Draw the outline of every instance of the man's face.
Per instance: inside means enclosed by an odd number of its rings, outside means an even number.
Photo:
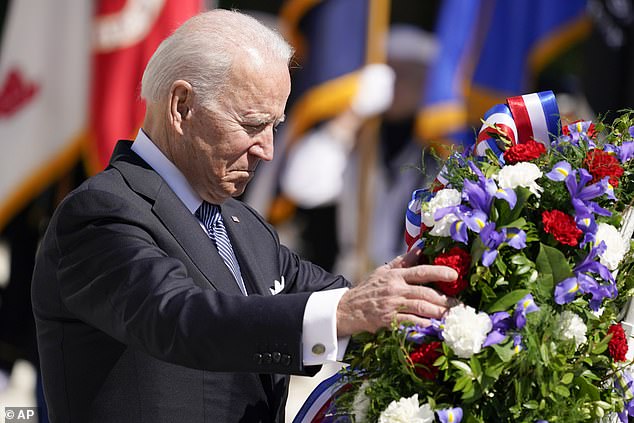
[[[212,110],[199,107],[192,111],[192,118],[183,123],[183,138],[174,159],[177,166],[184,174],[197,193],[205,200],[218,205],[228,198],[242,194],[247,184],[251,179],[260,160],[270,161],[273,157],[273,141],[274,129],[284,118],[285,105],[290,92],[290,77],[286,64],[278,62],[266,63],[256,67],[247,55],[237,59],[228,79],[228,86]]]

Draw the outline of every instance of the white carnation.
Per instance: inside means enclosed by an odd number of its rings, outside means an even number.
[[[426,227],[432,228],[429,235],[446,237],[450,235],[450,228],[452,223],[459,219],[454,214],[450,213],[446,215],[441,219],[437,221],[434,218],[436,211],[445,207],[458,206],[461,202],[461,193],[455,189],[442,189],[428,202],[421,205],[421,218]]]
[[[366,393],[367,388],[371,385],[370,380],[364,380],[354,397],[352,405],[352,411],[354,415],[354,421],[361,423],[366,422],[367,418],[367,414],[370,406],[370,400]]]
[[[397,401],[392,401],[379,417],[378,423],[434,423],[434,413],[428,403],[421,406],[419,406],[417,393],[412,396],[411,398],[402,398]]]
[[[491,320],[487,314],[482,312],[478,313],[472,307],[461,304],[450,309],[445,319],[443,334],[444,340],[457,356],[464,358],[468,358],[481,351],[482,345],[492,328]]]
[[[558,327],[556,333],[558,338],[565,341],[574,340],[576,348],[587,342],[586,334],[587,332],[587,328],[584,322],[578,315],[571,311],[565,310],[560,314],[558,321]]]
[[[611,270],[616,270],[619,264],[629,249],[629,242],[622,237],[619,232],[614,226],[604,223],[599,223],[597,228],[596,237],[596,242],[597,246],[601,241],[604,241],[607,247],[604,253],[600,255],[600,262]]]
[[[499,172],[497,176],[499,187],[503,189],[508,188],[514,189],[517,187],[526,187],[539,198],[543,189],[537,184],[536,180],[542,177],[543,174],[535,164],[526,162],[521,162],[513,165],[504,166]]]

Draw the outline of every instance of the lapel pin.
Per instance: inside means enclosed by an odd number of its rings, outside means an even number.
[[[231,216],[231,218],[234,222],[239,223],[240,221],[238,217],[236,216]]]

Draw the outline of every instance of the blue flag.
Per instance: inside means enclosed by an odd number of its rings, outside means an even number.
[[[290,0],[285,3],[280,14],[287,35],[297,52],[298,67],[292,70],[293,86],[288,119],[287,134],[290,143],[313,126],[342,112],[349,106],[357,87],[358,72],[365,64],[384,61],[384,46],[381,41],[385,36],[389,14],[389,0],[324,0],[320,1]]]
[[[468,145],[475,140],[474,131],[471,126],[480,126],[479,119],[492,105],[504,102],[505,98],[522,94],[534,90],[535,77],[547,65],[567,48],[590,32],[590,24],[585,12],[587,0],[445,0],[436,25],[442,54],[432,68],[426,86],[417,121],[417,133],[421,139]]]

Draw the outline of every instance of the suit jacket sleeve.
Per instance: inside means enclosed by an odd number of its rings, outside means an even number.
[[[302,367],[301,338],[303,311],[310,292],[314,290],[345,285],[345,281],[303,261],[278,243],[276,235],[271,237],[270,247],[278,250],[280,273],[286,275],[289,282],[288,294],[272,296],[252,295],[248,297],[228,294],[214,289],[188,270],[182,260],[168,255],[158,244],[151,228],[138,216],[143,214],[132,203],[111,192],[85,189],[78,191],[62,204],[49,229],[54,235],[54,246],[43,244],[44,254],[57,261],[55,278],[60,286],[61,303],[78,319],[109,335],[122,343],[144,351],[159,359],[185,366],[215,371],[239,371],[265,373],[299,373],[315,371]],[[262,360],[262,354],[274,346],[287,360]]]

